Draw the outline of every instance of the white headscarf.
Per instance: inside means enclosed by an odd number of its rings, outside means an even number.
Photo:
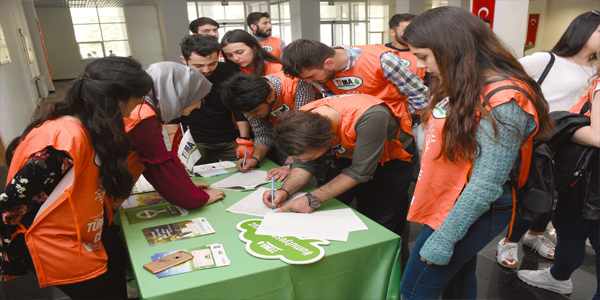
[[[167,123],[174,119],[181,117],[184,109],[195,104],[201,100],[210,92],[212,85],[200,72],[193,68],[178,63],[165,61],[150,65],[146,70],[153,80],[157,98],[158,98],[163,121]]]

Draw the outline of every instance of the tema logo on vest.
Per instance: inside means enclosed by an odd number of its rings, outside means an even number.
[[[272,116],[277,117],[283,113],[283,112],[290,111],[291,109],[288,105],[284,103],[283,105],[274,110],[270,113]]]
[[[333,79],[332,81],[335,86],[339,89],[345,91],[355,89],[361,86],[363,82],[364,81],[360,78],[355,76],[348,76],[344,77],[338,77]]]
[[[342,154],[346,152],[348,150],[342,146],[341,143],[336,145],[332,147],[331,148],[331,149],[339,154]]]
[[[448,102],[448,98],[446,98],[444,99],[436,105],[436,106],[432,111],[432,116],[437,119],[441,119],[446,118],[448,109],[449,107]]]
[[[273,47],[268,45],[264,46],[261,47],[266,50],[268,52],[269,52],[273,51]]]
[[[409,60],[402,58],[400,58],[400,59],[405,66],[408,67],[412,64],[411,63]]]

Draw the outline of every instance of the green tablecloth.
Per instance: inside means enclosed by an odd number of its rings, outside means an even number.
[[[190,211],[189,216],[131,225],[129,224],[123,210],[118,210],[127,246],[142,299],[399,299],[399,286],[401,273],[400,256],[401,238],[397,235],[358,213],[357,214],[370,230],[350,232],[347,242],[331,241],[331,245],[322,245],[326,253],[323,259],[315,263],[307,265],[289,265],[279,260],[255,258],[245,251],[245,243],[240,240],[236,224],[241,221],[261,217],[229,213],[226,209],[253,191],[242,192],[226,191],[227,196],[224,200]],[[196,271],[162,278],[158,278],[143,268],[143,265],[151,261],[151,256],[157,253],[208,245],[215,243],[222,243],[232,263],[228,266]],[[149,245],[142,232],[143,228],[204,216],[214,228],[216,233],[204,236],[153,246]],[[348,207],[335,199],[324,202],[320,210],[338,209]],[[193,179],[209,183],[220,181],[229,175],[210,178],[197,178]],[[267,170],[277,166],[269,161],[262,161],[260,170]],[[309,191],[313,188],[307,186],[302,190]]]

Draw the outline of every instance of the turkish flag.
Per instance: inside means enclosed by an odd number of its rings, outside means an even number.
[[[528,26],[526,42],[529,45],[535,45],[538,26],[540,14],[529,14]]]
[[[476,15],[480,18],[486,18],[490,20],[491,22],[490,27],[492,27],[493,29],[495,6],[496,0],[473,0],[472,3],[472,13]]]

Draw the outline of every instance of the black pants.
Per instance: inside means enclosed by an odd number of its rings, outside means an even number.
[[[125,271],[127,260],[126,251],[119,235],[120,227],[114,224],[108,225],[108,221],[105,213],[101,240],[108,257],[108,261],[107,265],[108,271],[97,277],[85,281],[69,284],[55,286],[72,299],[127,299]],[[24,238],[24,234],[19,234],[13,241],[17,245],[20,254],[26,266],[30,272],[36,274],[34,266]]]

